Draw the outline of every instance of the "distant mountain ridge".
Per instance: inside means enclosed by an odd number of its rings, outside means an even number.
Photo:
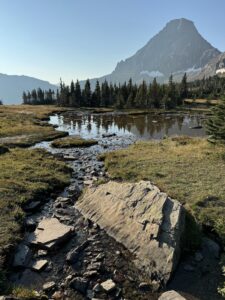
[[[134,82],[140,83],[143,80],[150,82],[155,76],[159,82],[166,82],[172,73],[177,81],[186,71],[189,76],[200,72],[203,67],[213,58],[217,57],[221,52],[215,48],[200,35],[192,21],[183,18],[173,20],[167,23],[165,27],[157,34],[142,48],[129,58],[118,63],[115,69],[111,74],[90,80],[93,85],[97,79],[101,82],[105,80],[115,83],[122,83],[132,78]]]
[[[51,89],[56,91],[57,87],[57,86],[52,84],[47,81],[42,80],[27,76],[21,75],[22,76],[15,75],[11,75],[1,74],[0,72],[0,99],[4,101],[2,102],[5,104],[18,104],[22,103],[22,95],[23,91],[29,91],[33,89],[41,88],[45,90]]]

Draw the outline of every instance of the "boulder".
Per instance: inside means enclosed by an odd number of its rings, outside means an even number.
[[[30,234],[29,242],[32,244],[44,249],[50,249],[69,238],[71,235],[74,227],[65,225],[59,222],[57,218],[45,218],[39,223],[37,228],[34,233]]]
[[[160,296],[158,300],[186,300],[186,298],[185,298],[175,291],[173,290],[169,291],[168,291],[164,293]]]
[[[123,244],[136,258],[134,262],[138,268],[148,274],[151,280],[156,280],[162,284],[166,284],[176,267],[179,260],[181,244],[181,237],[184,230],[184,210],[181,204],[177,201],[170,198],[167,194],[163,193],[155,186],[148,181],[141,181],[137,183],[121,183],[110,181],[108,183],[98,186],[88,187],[84,195],[75,205],[78,210],[87,218],[91,219],[95,223],[96,223],[118,242]]]

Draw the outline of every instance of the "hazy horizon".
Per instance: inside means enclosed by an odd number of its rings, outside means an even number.
[[[131,56],[142,47],[172,19],[185,18],[193,21],[200,34],[215,47],[221,51],[225,51],[225,41],[223,37],[223,30],[225,26],[225,20],[223,16],[225,9],[225,4],[224,0],[210,1],[199,0],[197,4],[192,0],[186,3],[174,0],[167,3],[163,1],[139,0],[108,1],[100,0],[93,1],[83,0],[69,0],[65,1],[59,0],[42,0],[38,1],[21,0],[17,2],[10,0],[0,0],[0,21],[3,41],[0,51],[2,59],[1,73],[12,75],[25,75],[46,80],[57,85],[60,77],[67,83],[74,79],[83,79],[103,76],[112,72],[118,62]]]

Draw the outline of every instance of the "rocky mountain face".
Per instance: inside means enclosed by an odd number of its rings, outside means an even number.
[[[214,58],[202,68],[201,72],[192,77],[192,80],[199,79],[207,78],[208,77],[217,75],[220,76],[225,76],[225,52],[224,52]]]
[[[171,21],[140,50],[131,57],[118,63],[114,71],[110,74],[99,78],[100,82],[104,81],[105,79],[112,82],[121,83],[128,81],[131,76],[134,82],[140,83],[143,79],[148,82],[152,81],[155,76],[159,82],[165,82],[172,73],[177,80],[186,72],[190,75],[200,72],[203,67],[213,58],[217,57],[220,53],[220,51],[216,49],[201,36],[197,30],[193,22],[183,18]],[[96,80],[95,78],[92,82],[93,84]]]
[[[38,79],[32,77],[24,76],[11,75],[1,74],[0,72],[0,99],[4,101],[2,102],[5,104],[18,104],[22,103],[22,95],[23,91],[25,91],[39,88],[39,87],[45,90],[51,89],[56,90],[58,87],[54,85],[49,83],[49,82]]]

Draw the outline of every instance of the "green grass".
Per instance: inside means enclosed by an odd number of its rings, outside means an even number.
[[[27,147],[33,145],[38,142],[45,140],[52,140],[56,138],[62,137],[67,135],[67,132],[62,132],[56,131],[54,127],[48,124],[46,121],[49,117],[49,115],[60,111],[64,111],[64,109],[60,109],[54,106],[41,106],[23,105],[18,106],[0,106],[0,143],[9,147]]]
[[[96,140],[92,139],[84,139],[78,136],[73,137],[73,136],[69,137],[68,137],[60,139],[54,140],[51,144],[53,147],[58,148],[62,148],[79,147],[87,147],[98,144],[98,143]]]
[[[23,206],[31,200],[37,200],[45,201],[46,197],[52,192],[58,191],[69,184],[70,176],[70,170],[64,162],[59,161],[46,151],[39,149],[25,149],[27,150],[16,148],[18,149],[11,149],[10,152],[0,155],[0,259],[4,257],[4,256],[21,237],[21,229],[25,214],[24,215]]]
[[[112,178],[131,181],[135,181],[143,179],[151,181],[172,197],[180,201],[197,219],[202,224],[207,226],[219,234],[220,238],[225,244],[225,147],[222,145],[213,145],[208,143],[206,139],[182,137],[176,137],[160,141],[143,142],[139,142],[126,149],[109,153],[105,155],[105,165],[109,173]]]

